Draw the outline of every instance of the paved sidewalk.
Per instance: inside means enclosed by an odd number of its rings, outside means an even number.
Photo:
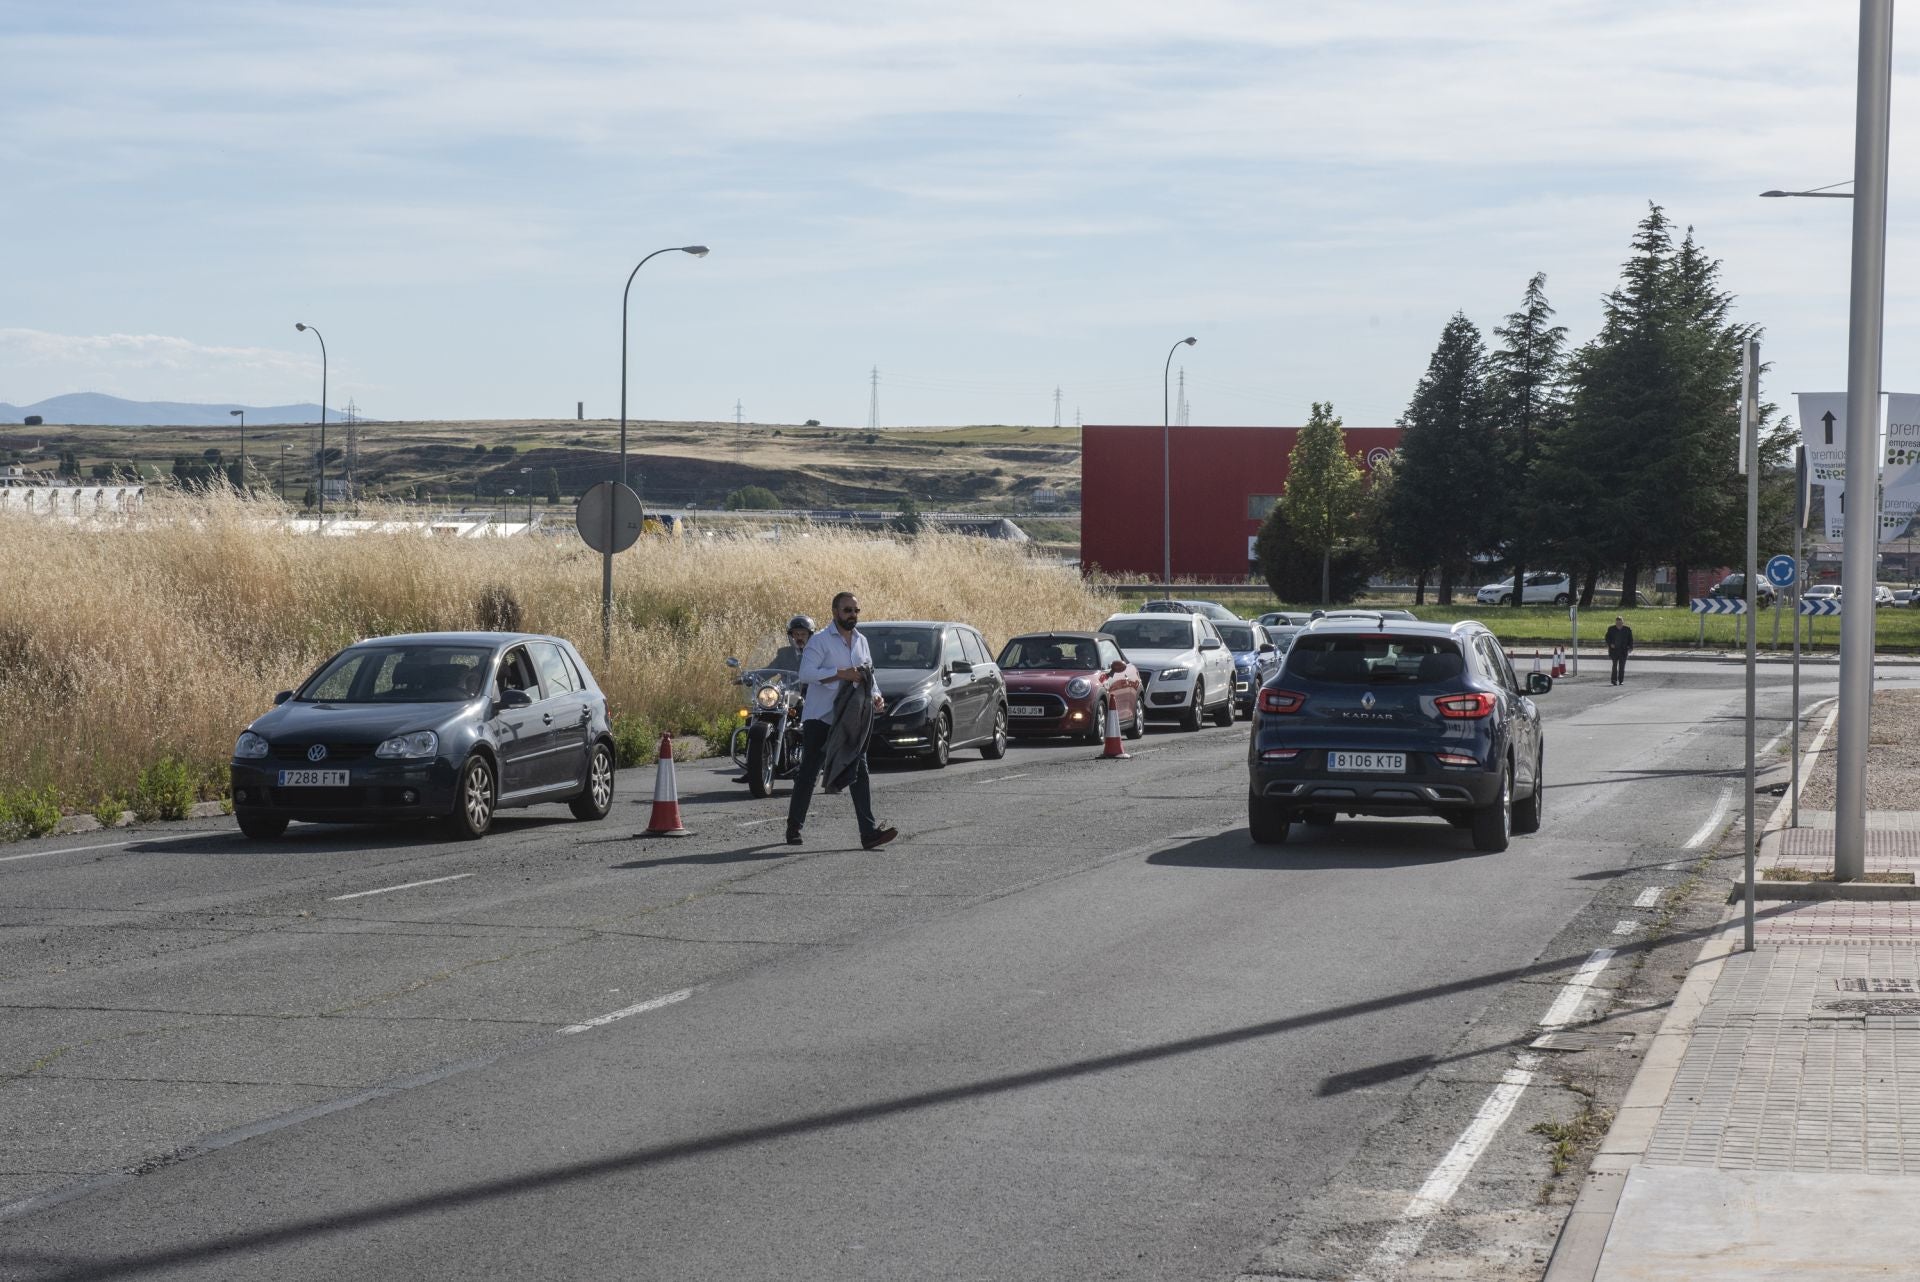
[[[1591,1168],[1546,1276],[1553,1282],[1920,1278],[1920,1025],[1920,900],[1890,900],[1833,899],[1760,902],[1753,953],[1741,952],[1741,918],[1737,904],[1695,963]],[[1832,813],[1803,810],[1800,829],[1769,833],[1757,866],[1832,875]],[[1868,872],[1910,872],[1920,869],[1920,814],[1873,811]],[[1875,750],[1868,766],[1880,796],[1903,794],[1920,809],[1920,777],[1898,749],[1881,752],[1880,703],[1876,700]],[[1896,726],[1920,720],[1920,697],[1908,694],[1889,719]],[[1816,762],[1812,774],[1831,773],[1831,759]]]

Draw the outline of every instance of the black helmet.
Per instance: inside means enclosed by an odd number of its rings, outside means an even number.
[[[814,621],[811,617],[804,615],[796,615],[789,620],[786,630],[789,634],[796,629],[804,629],[810,634],[817,631]]]

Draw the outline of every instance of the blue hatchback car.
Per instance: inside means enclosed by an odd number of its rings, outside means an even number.
[[[1256,623],[1218,622],[1215,626],[1232,656],[1234,667],[1232,686],[1234,711],[1242,718],[1251,718],[1257,692],[1266,679],[1279,669],[1284,649],[1263,626]]]
[[[1544,798],[1544,742],[1534,696],[1551,690],[1552,678],[1539,672],[1520,678],[1492,634],[1478,622],[1424,623],[1379,617],[1318,620],[1296,636],[1281,669],[1259,691],[1249,747],[1249,828],[1255,843],[1282,843],[1292,823],[1327,824],[1337,815],[1434,815],[1471,831],[1476,848],[1493,853],[1507,848],[1510,835],[1539,829]]]

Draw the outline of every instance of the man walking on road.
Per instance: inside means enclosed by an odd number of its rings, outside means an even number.
[[[1635,644],[1631,628],[1625,624],[1623,616],[1617,614],[1614,623],[1605,633],[1605,643],[1611,662],[1611,685],[1623,685],[1626,659]]]
[[[885,700],[872,685],[872,657],[866,638],[856,630],[861,608],[852,592],[841,592],[832,600],[832,627],[813,635],[801,658],[798,679],[807,686],[802,711],[802,756],[791,797],[785,838],[788,845],[800,845],[815,783],[823,768],[832,765],[827,790],[837,791],[842,782],[851,794],[863,849],[874,850],[897,837],[897,829],[879,824],[873,815],[866,757],[866,740],[872,717],[885,709]]]

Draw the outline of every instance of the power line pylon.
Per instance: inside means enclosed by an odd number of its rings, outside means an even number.
[[[1054,407],[1053,427],[1058,428],[1062,425],[1062,389],[1057,385],[1053,393]]]
[[[877,431],[879,424],[878,397],[879,373],[877,365],[872,368],[870,375],[870,402],[868,422],[868,431]]]

